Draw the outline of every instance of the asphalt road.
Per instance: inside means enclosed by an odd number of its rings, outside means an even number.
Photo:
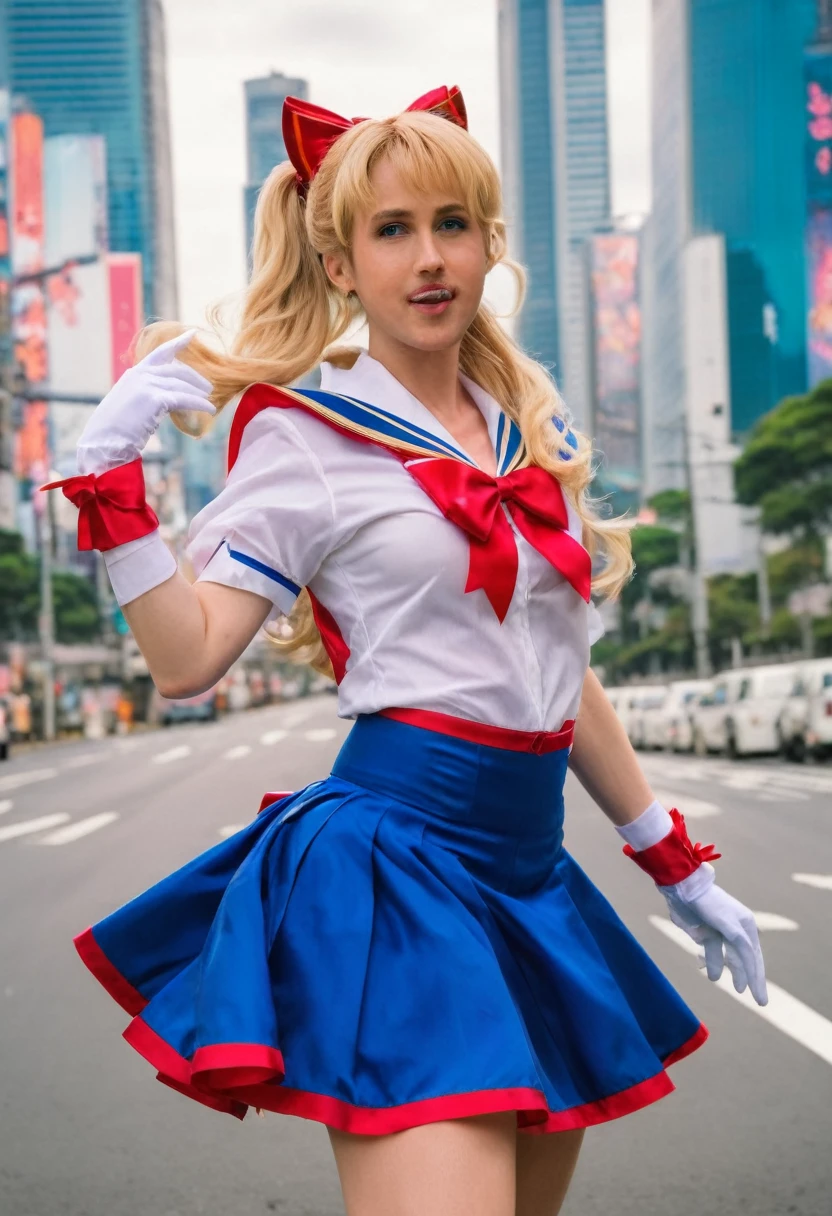
[[[155,1082],[150,1068],[119,1038],[127,1018],[84,971],[73,950],[70,937],[253,816],[265,789],[295,788],[325,774],[348,726],[334,717],[334,698],[326,696],[228,718],[217,725],[188,726],[121,739],[58,745],[0,763],[0,1216],[335,1216],[343,1211],[325,1129],[314,1122],[279,1115],[235,1121],[199,1107]],[[622,858],[615,833],[574,782],[568,795],[567,844],[712,1032],[708,1045],[672,1070],[678,1092],[642,1112],[589,1132],[565,1216],[829,1216],[832,1208],[832,985],[829,939],[832,913],[832,768],[647,756],[644,761],[657,792],[685,810],[695,839],[716,840],[725,857],[718,864],[722,885],[764,915],[763,943],[774,993],[767,1017],[704,978],[692,956],[669,934],[662,901],[640,871]]]

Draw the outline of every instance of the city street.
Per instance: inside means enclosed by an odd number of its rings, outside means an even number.
[[[250,819],[265,790],[291,789],[325,775],[349,725],[335,718],[335,698],[325,695],[198,725],[35,750],[0,765],[0,1213],[4,1216],[332,1216],[343,1211],[326,1131],[320,1124],[286,1116],[248,1117],[242,1124],[191,1103],[156,1082],[150,1068],[119,1038],[128,1019],[86,972],[72,948],[73,935]],[[759,913],[772,997],[765,1010],[704,978],[688,939],[679,940],[649,879],[622,857],[617,835],[573,780],[568,788],[566,844],[712,1032],[708,1045],[672,1070],[678,1092],[636,1115],[590,1131],[564,1216],[828,1216],[832,1191],[832,975],[829,944],[832,905],[832,766],[790,766],[767,760],[740,762],[649,754],[643,760],[658,796],[685,811],[692,840],[715,841],[724,858],[716,863],[722,885]]]

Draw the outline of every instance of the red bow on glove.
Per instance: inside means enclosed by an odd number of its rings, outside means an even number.
[[[561,486],[552,474],[538,467],[521,468],[503,477],[493,477],[458,460],[439,458],[411,463],[405,466],[447,518],[468,533],[470,553],[466,592],[482,588],[500,621],[505,619],[515,588],[518,566],[518,553],[514,535],[502,506],[504,502],[522,536],[556,568],[585,600],[590,600],[591,560],[585,548],[567,532],[568,516]]]
[[[77,549],[106,551],[146,535],[158,528],[159,522],[153,510],[146,502],[142,460],[138,457],[132,461],[99,475],[92,474],[75,476],[41,486],[41,490],[60,488],[67,499],[79,508]]]
[[[362,118],[346,118],[308,102],[288,96],[284,102],[282,114],[282,132],[289,159],[297,171],[298,188],[304,193],[333,143],[346,131],[366,119]],[[445,117],[467,130],[467,115],[465,105],[459,88],[442,86],[423,95],[408,107],[408,111],[425,111]]]
[[[624,846],[623,852],[633,860],[661,886],[669,886],[684,880],[704,862],[711,862],[721,857],[713,844],[691,844],[683,815],[675,808],[669,812],[673,823],[673,828],[666,837],[647,849],[637,852],[629,844]]]

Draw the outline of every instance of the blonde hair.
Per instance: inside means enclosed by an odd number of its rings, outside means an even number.
[[[254,382],[290,385],[326,358],[343,367],[354,363],[359,349],[331,348],[362,315],[360,302],[337,291],[323,268],[323,254],[349,254],[355,216],[373,205],[372,168],[385,157],[407,185],[421,193],[442,192],[460,198],[483,232],[491,268],[501,262],[513,272],[518,284],[518,308],[525,290],[525,271],[508,256],[499,177],[489,155],[466,131],[444,118],[424,112],[408,111],[386,120],[365,120],[345,132],[329,149],[303,200],[297,189],[295,170],[289,161],[275,167],[261,189],[255,215],[252,276],[244,298],[239,327],[227,352],[220,353],[195,337],[181,357],[214,383],[213,402],[220,408]],[[543,366],[525,354],[511,339],[490,308],[483,302],[460,344],[460,370],[493,397],[521,429],[531,463],[547,469],[558,479],[582,521],[584,542],[594,556],[602,554],[605,562],[593,581],[593,590],[608,597],[616,596],[632,574],[628,520],[601,518],[588,493],[593,474],[591,441],[579,434],[569,460],[561,459],[562,436],[552,419],[569,424],[563,401]],[[320,670],[332,672],[312,616],[310,597],[303,592],[277,645]],[[146,326],[136,341],[137,358],[184,329],[183,325],[159,322]],[[193,433],[189,419],[173,417],[179,428]]]

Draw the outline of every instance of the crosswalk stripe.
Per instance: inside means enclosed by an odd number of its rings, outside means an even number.
[[[167,763],[188,756],[191,752],[191,746],[183,744],[172,748],[166,751],[159,753],[152,757],[153,763]]]
[[[97,815],[71,823],[53,832],[38,840],[38,844],[54,846],[71,843],[88,835],[108,825],[118,819],[118,812],[103,812]]]
[[[662,805],[669,808],[678,804],[680,809],[686,818],[702,818],[720,814],[722,810],[717,804],[692,797],[686,794],[671,794],[656,792],[655,796]]]
[[[238,745],[231,748],[225,753],[223,758],[231,760],[243,758],[248,755],[249,755],[252,749],[249,745]]]
[[[722,991],[830,1064],[832,1066],[832,1022],[779,986],[769,981],[767,985],[769,1001],[766,1006],[758,1006],[748,990],[741,994],[737,993],[727,969],[715,984]],[[649,919],[653,926],[688,953],[698,956],[701,949],[688,935],[669,920],[652,914]],[[703,970],[702,975],[707,978]]]
[[[271,745],[279,742],[288,736],[288,731],[283,729],[275,729],[264,733],[260,739],[261,744],[266,745]]]
[[[308,741],[313,742],[321,742],[328,741],[336,737],[336,730],[329,728],[308,729],[304,734],[304,738]]]
[[[18,837],[52,828],[67,822],[70,818],[69,814],[61,812],[36,818],[31,820],[23,821],[0,828],[0,842],[4,842]]]
[[[14,790],[23,786],[55,777],[59,771],[55,768],[47,768],[36,770],[30,770],[19,773],[14,773],[0,778],[0,791]]]
[[[824,890],[832,890],[832,875],[827,875],[807,873],[792,873],[792,879],[797,883]]]
[[[107,757],[102,754],[88,753],[69,758],[64,767],[70,769],[79,769],[104,761]]]
[[[2,799],[0,802],[0,814],[4,814],[11,810],[14,805],[12,799]]]

